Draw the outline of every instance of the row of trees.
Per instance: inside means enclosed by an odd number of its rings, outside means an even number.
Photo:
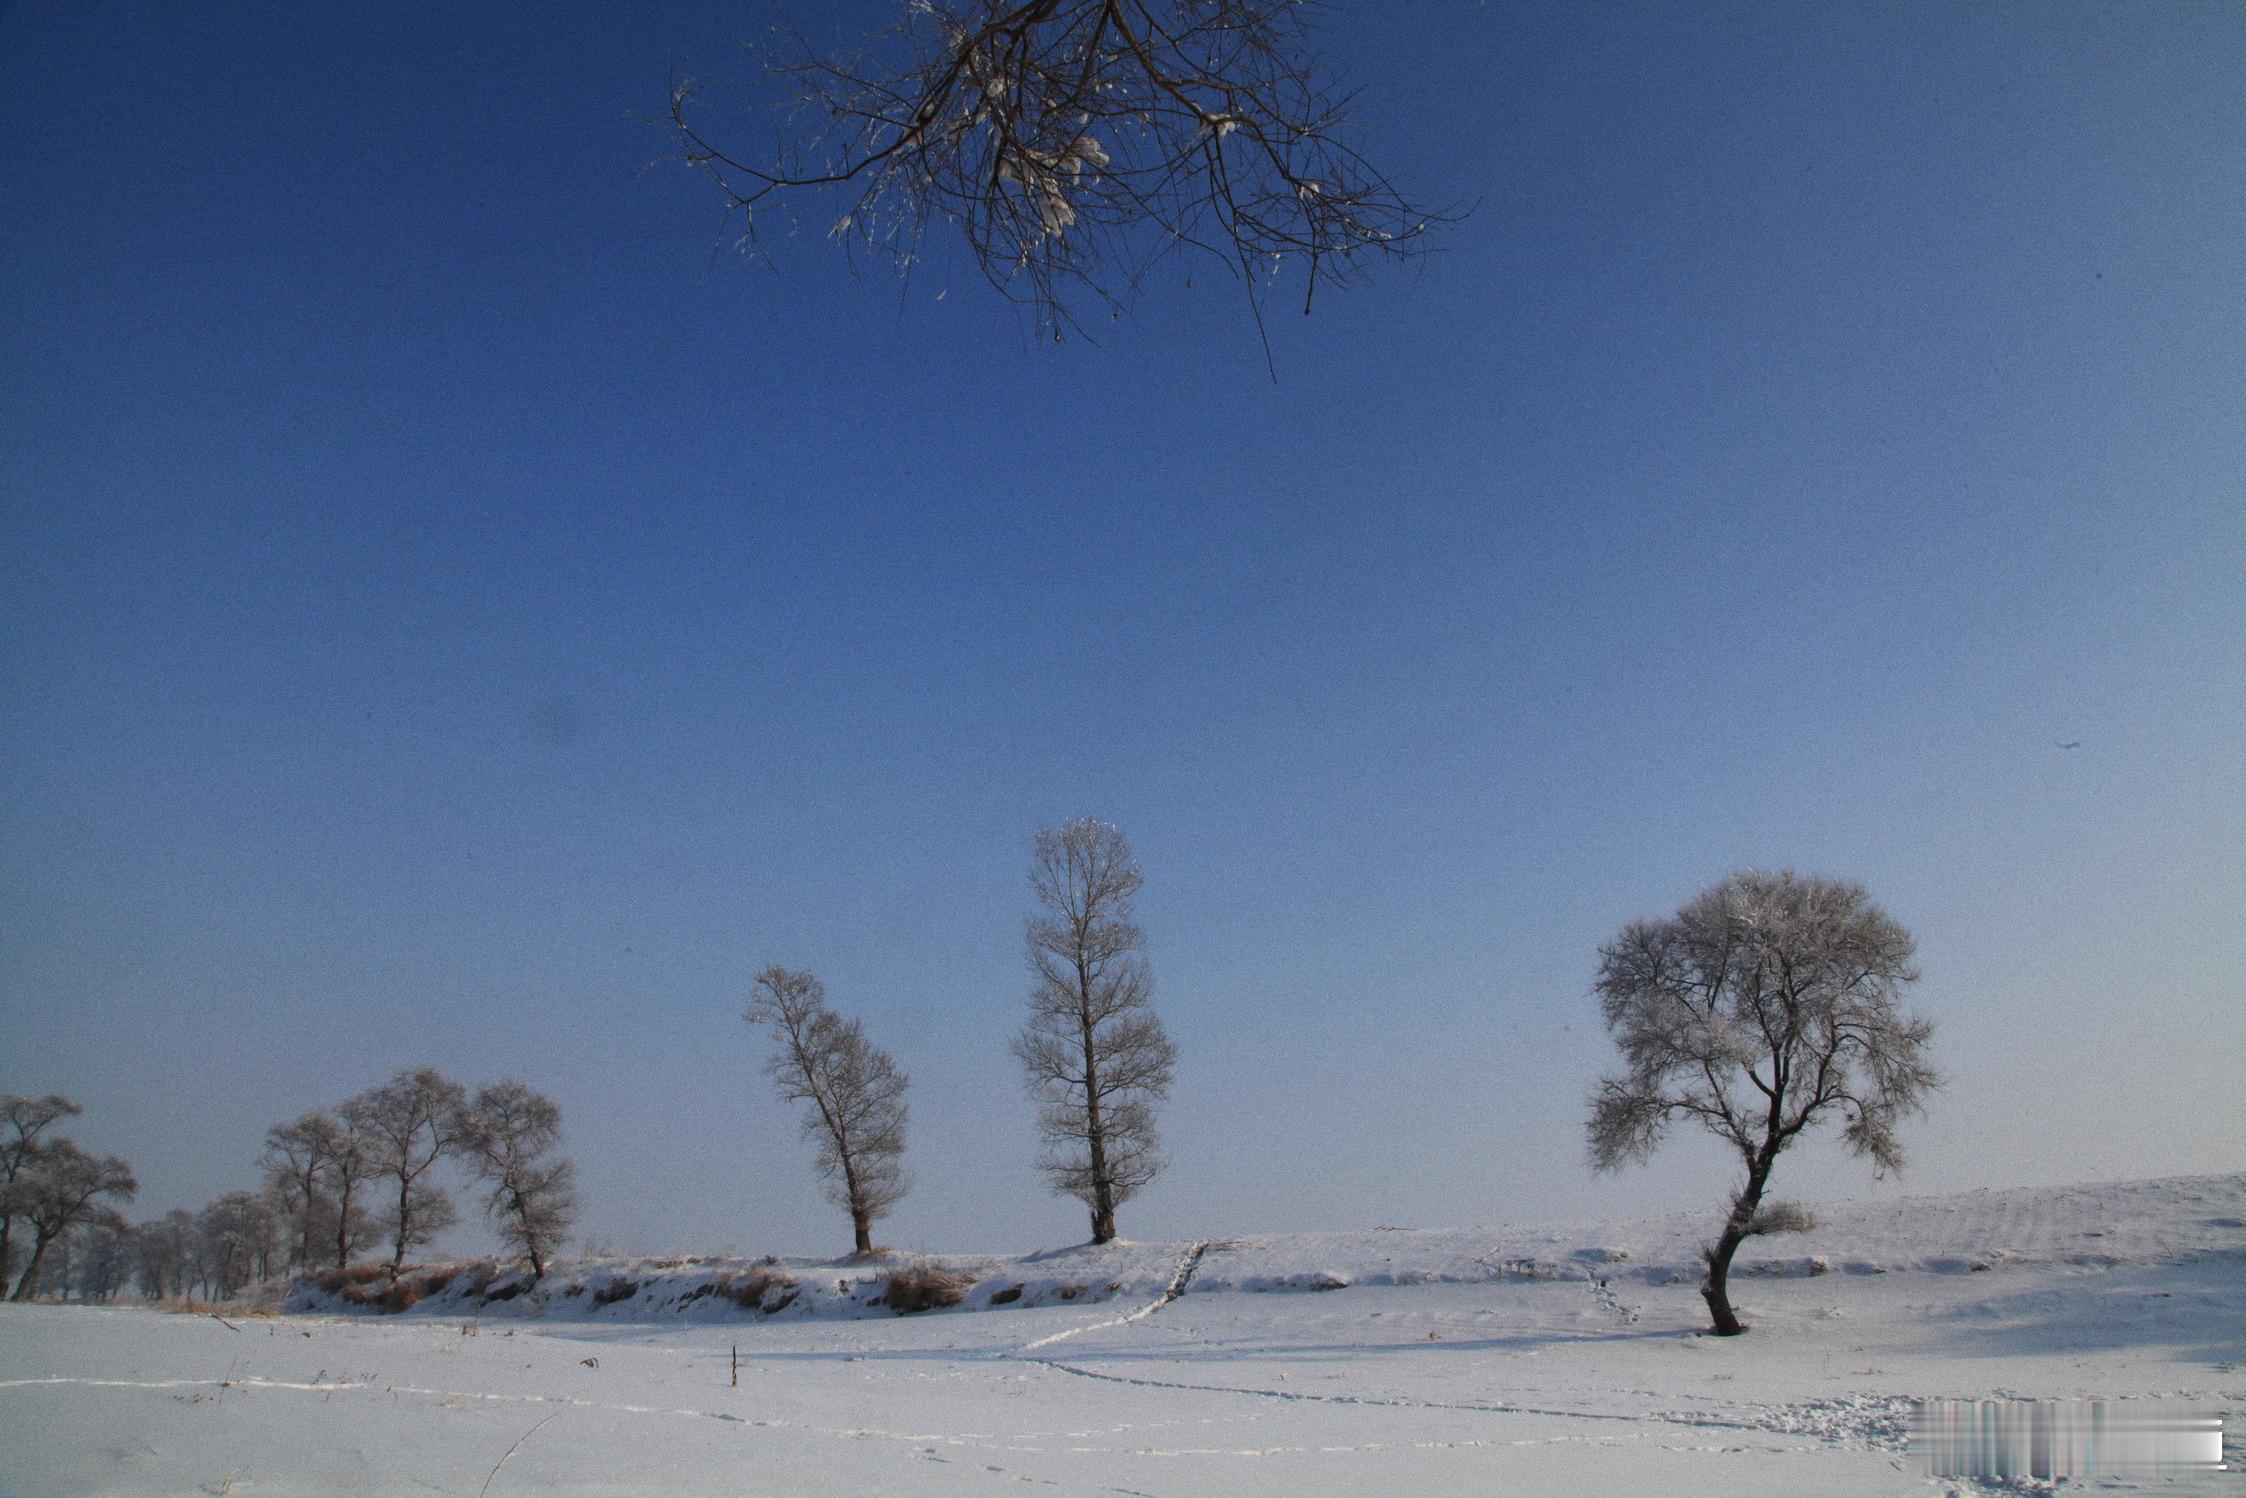
[[[572,1162],[554,1154],[561,1132],[561,1110],[552,1100],[519,1080],[502,1080],[469,1095],[464,1087],[431,1067],[398,1071],[387,1083],[358,1094],[332,1111],[314,1110],[268,1131],[263,1162],[268,1196],[279,1211],[290,1269],[347,1264],[356,1253],[380,1243],[388,1247],[392,1274],[401,1269],[410,1250],[427,1245],[459,1219],[452,1193],[439,1180],[439,1166],[455,1161],[482,1195],[485,1211],[502,1239],[541,1275],[576,1219],[577,1201]]]
[[[1676,1121],[1698,1122],[1736,1151],[1744,1173],[1705,1256],[1704,1296],[1719,1334],[1745,1331],[1727,1295],[1730,1263],[1748,1238],[1807,1226],[1806,1212],[1769,1196],[1779,1155],[1822,1120],[1838,1119],[1844,1144],[1885,1175],[1903,1167],[1899,1127],[1941,1083],[1927,1059],[1932,1025],[1903,1011],[1902,994],[1917,978],[1912,937],[1855,883],[1785,873],[1738,873],[1704,890],[1669,918],[1634,920],[1601,949],[1596,991],[1624,1066],[1596,1085],[1588,1128],[1591,1164],[1606,1171],[1649,1157]],[[223,1296],[274,1271],[344,1263],[379,1240],[389,1245],[391,1270],[457,1220],[452,1198],[433,1173],[448,1158],[463,1165],[501,1234],[542,1276],[576,1211],[571,1163],[555,1156],[561,1111],[525,1083],[502,1080],[475,1093],[426,1067],[268,1131],[264,1191],[228,1193],[194,1216],[181,1211],[129,1230],[113,1206],[138,1188],[124,1160],[89,1156],[52,1127],[81,1110],[64,1097],[0,1096],[0,1267],[24,1260],[13,1298],[28,1299],[51,1264],[95,1298],[111,1293],[129,1269],[149,1295],[181,1294],[193,1283]],[[1033,978],[1028,1019],[1012,1045],[1034,1100],[1048,1181],[1088,1207],[1095,1243],[1114,1238],[1116,1210],[1162,1169],[1152,1105],[1168,1094],[1176,1053],[1150,1006],[1151,982],[1131,908],[1142,879],[1121,831],[1084,818],[1034,834],[1026,947]],[[773,1033],[768,1072],[783,1100],[801,1103],[817,1169],[852,1222],[856,1251],[872,1251],[872,1228],[906,1192],[907,1074],[866,1036],[862,1022],[836,1014],[816,976],[775,966],[757,974],[748,1019]]]
[[[13,1276],[17,1301],[45,1292],[104,1300],[131,1282],[152,1299],[200,1294],[222,1299],[277,1273],[343,1265],[370,1247],[386,1246],[393,1275],[411,1250],[432,1242],[459,1218],[452,1194],[439,1180],[439,1165],[453,1161],[463,1170],[502,1239],[541,1276],[574,1222],[577,1204],[572,1163],[556,1155],[562,1116],[555,1102],[518,1080],[499,1081],[473,1093],[432,1068],[407,1070],[330,1110],[314,1110],[268,1131],[262,1160],[263,1188],[228,1192],[203,1207],[129,1225],[115,1207],[138,1190],[130,1168],[118,1157],[93,1158],[51,1129],[82,1110],[67,1097],[0,1095],[0,1262]]]
[[[0,1094],[0,1236],[0,1284],[15,1273],[13,1300],[26,1300],[36,1291],[47,1257],[81,1230],[124,1226],[115,1205],[136,1195],[139,1186],[128,1163],[117,1156],[91,1156],[68,1137],[52,1133],[56,1125],[83,1112],[78,1104],[58,1094],[39,1096]]]
[[[1885,1175],[1903,1168],[1899,1128],[1941,1083],[1927,1057],[1932,1024],[1902,1010],[1903,992],[1918,979],[1912,938],[1858,883],[1746,871],[1709,886],[1667,919],[1633,921],[1601,949],[1596,991],[1624,1068],[1597,1084],[1587,1131],[1592,1166],[1606,1172],[1649,1157],[1676,1121],[1697,1121],[1737,1152],[1743,1170],[1716,1237],[1704,1248],[1704,1297],[1719,1335],[1746,1331],[1728,1297],[1728,1270],[1750,1237],[1810,1226],[1807,1211],[1769,1196],[1779,1155],[1823,1120],[1839,1119],[1843,1144]],[[1089,1208],[1094,1243],[1114,1238],[1116,1210],[1161,1170],[1153,1108],[1170,1087],[1176,1054],[1150,1004],[1151,982],[1131,908],[1142,879],[1121,831],[1087,818],[1033,836],[1031,882],[1039,908],[1026,921],[1032,982],[1029,1019],[1012,1045],[1034,1098],[1048,1181]],[[771,967],[758,975],[748,1019],[775,1031],[768,1069],[783,1099],[805,1103],[804,1127],[834,1201],[850,1213],[858,1253],[871,1251],[871,1226],[905,1193],[906,1074],[851,1021],[827,1008],[823,986],[812,974]]]
[[[1056,1191],[1080,1200],[1090,1212],[1092,1241],[1105,1244],[1116,1236],[1116,1211],[1163,1168],[1153,1108],[1171,1086],[1176,1053],[1150,1003],[1152,985],[1132,907],[1142,879],[1126,837],[1112,825],[1086,817],[1033,835],[1030,881],[1038,907],[1026,921],[1026,947],[1033,978],[1028,1020],[1012,1045],[1037,1109],[1042,1169]],[[766,1067],[782,1100],[804,1104],[803,1128],[832,1200],[851,1216],[856,1253],[872,1252],[872,1227],[906,1193],[907,1074],[865,1036],[862,1021],[844,1018],[827,1005],[823,984],[811,973],[772,966],[756,975],[748,1021],[771,1028],[774,1046]]]

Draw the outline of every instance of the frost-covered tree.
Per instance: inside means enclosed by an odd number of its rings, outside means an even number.
[[[747,1021],[771,1028],[774,1046],[766,1068],[782,1100],[804,1103],[803,1133],[817,1145],[817,1166],[832,1201],[850,1214],[857,1254],[873,1252],[872,1227],[906,1193],[909,1183],[903,1170],[908,1114],[905,1098],[909,1076],[865,1037],[861,1020],[842,1018],[826,1005],[824,987],[814,975],[771,966],[756,975]]]
[[[80,1106],[60,1094],[32,1095],[0,1094],[0,1289],[9,1284],[19,1256],[15,1227],[20,1214],[17,1184],[38,1157],[41,1135],[58,1122],[81,1112]]]
[[[347,1267],[352,1255],[378,1242],[380,1228],[367,1211],[365,1200],[376,1165],[366,1119],[347,1104],[334,1115],[336,1131],[326,1138],[320,1185],[333,1209],[329,1218],[335,1268]]]
[[[1082,1200],[1091,1214],[1092,1242],[1105,1244],[1116,1236],[1116,1211],[1162,1169],[1152,1105],[1167,1095],[1177,1053],[1150,1005],[1151,979],[1141,951],[1143,937],[1131,914],[1142,879],[1125,836],[1111,824],[1088,818],[1037,831],[1032,840],[1031,884],[1041,909],[1027,919],[1027,952],[1034,979],[1028,1023],[1012,1045],[1038,1105],[1037,1128],[1044,1150],[1040,1163],[1056,1191]]]
[[[742,246],[754,249],[767,210],[831,192],[838,200],[830,237],[908,270],[928,253],[929,229],[956,230],[979,273],[1052,336],[1075,322],[1070,299],[1084,292],[1106,312],[1119,312],[1149,270],[1173,253],[1210,258],[1238,275],[1260,326],[1263,294],[1285,265],[1300,267],[1305,311],[1317,287],[1355,284],[1377,264],[1412,258],[1444,216],[1414,205],[1359,151],[1352,96],[1320,58],[1299,0],[911,0],[896,26],[857,51],[823,50],[787,30],[739,101],[751,115],[770,115],[770,133],[741,124],[709,127],[693,83],[675,85],[670,118],[685,161],[708,173],[742,221]]]
[[[573,1164],[567,1159],[548,1159],[560,1137],[561,1113],[555,1102],[520,1081],[506,1080],[481,1088],[460,1119],[460,1149],[470,1172],[487,1190],[485,1206],[504,1239],[529,1260],[535,1277],[543,1278],[548,1260],[566,1236],[577,1213]]]
[[[272,1199],[260,1192],[236,1191],[221,1195],[206,1206],[196,1221],[200,1240],[199,1262],[214,1299],[228,1300],[248,1285],[268,1278],[284,1246],[283,1220]]]
[[[174,1209],[161,1218],[149,1220],[136,1226],[130,1238],[134,1277],[144,1297],[157,1300],[186,1295],[196,1273],[200,1234],[195,1217],[182,1209]]]
[[[90,1157],[66,1137],[39,1146],[32,1159],[12,1186],[17,1211],[32,1232],[32,1243],[12,1299],[28,1300],[39,1280],[42,1259],[61,1236],[80,1223],[121,1223],[110,1203],[129,1200],[139,1187],[128,1164],[117,1156]]]
[[[1902,1169],[1898,1122],[1919,1110],[1940,1079],[1924,1058],[1933,1027],[1899,1007],[1904,989],[1917,979],[1912,938],[1855,884],[1785,873],[1740,872],[1704,890],[1666,920],[1634,920],[1601,949],[1596,990],[1624,1069],[1597,1084],[1588,1128],[1591,1163],[1602,1172],[1648,1156],[1675,1120],[1697,1121],[1737,1152],[1744,1172],[1717,1238],[1702,1251],[1707,1273],[1702,1292],[1718,1335],[1744,1332],[1728,1298],[1727,1277],[1735,1251],[1749,1236],[1807,1226],[1800,1207],[1765,1200],[1776,1159],[1806,1130],[1829,1116],[1840,1120],[1843,1143],[1885,1175]]]
[[[398,1071],[389,1083],[356,1096],[343,1106],[344,1117],[362,1138],[371,1179],[380,1185],[384,1198],[382,1229],[393,1245],[392,1274],[399,1272],[410,1249],[431,1243],[458,1219],[450,1194],[429,1179],[431,1171],[455,1147],[466,1098],[463,1088],[433,1068]]]
[[[288,1238],[290,1267],[307,1271],[323,1258],[336,1233],[338,1206],[327,1185],[347,1144],[342,1123],[323,1110],[311,1110],[290,1123],[273,1126],[267,1133],[262,1163],[269,1190],[283,1218]]]
[[[123,1287],[131,1266],[132,1231],[121,1219],[82,1225],[75,1231],[82,1241],[78,1256],[79,1266],[76,1283],[81,1299],[94,1302],[107,1302]]]

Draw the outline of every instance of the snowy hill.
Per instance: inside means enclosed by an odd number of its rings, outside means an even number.
[[[2223,1419],[2230,1472],[2096,1478],[2098,1492],[2235,1493],[2246,1409],[2246,1174],[1831,1206],[1813,1233],[1765,1243],[1733,1283],[1748,1336],[1706,1336],[1693,1258],[1706,1218],[1111,1245],[1024,1256],[899,1257],[880,1262],[606,1259],[560,1264],[540,1286],[489,1262],[417,1270],[404,1283],[421,1299],[399,1315],[370,1315],[381,1277],[298,1294],[299,1316],[170,1315],[140,1307],[0,1306],[0,1493],[127,1494],[255,1492],[867,1495],[1059,1493],[1259,1498],[1321,1493],[1870,1495],[2050,1492],[2048,1481],[1918,1476],[1907,1425],[1918,1400],[2095,1401],[2124,1420],[2190,1403]],[[958,1296],[957,1308],[904,1315],[888,1303],[893,1279]]]
[[[954,1312],[1149,1301],[1166,1294],[1190,1257],[1182,1294],[1321,1292],[1349,1288],[1557,1281],[1685,1290],[1680,1315],[1697,1315],[1698,1249],[1712,1231],[1714,1211],[1617,1222],[1290,1235],[1181,1243],[1115,1243],[1010,1257],[963,1254],[891,1255],[868,1259],[614,1257],[562,1261],[540,1282],[496,1260],[462,1261],[408,1270],[400,1295],[369,1270],[354,1284],[332,1275],[300,1284],[287,1302],[293,1312],[713,1322],[895,1315],[895,1300],[933,1311],[891,1291],[892,1276],[922,1272]],[[1993,1273],[2028,1268],[2068,1273],[2246,1254],[2246,1173],[2234,1175],[1916,1197],[1821,1207],[1812,1231],[1750,1240],[1734,1266],[1735,1279]]]

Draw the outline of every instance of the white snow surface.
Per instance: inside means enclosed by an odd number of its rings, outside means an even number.
[[[2097,1479],[2098,1492],[2242,1492],[2240,1435],[2246,1420],[2246,1174],[1826,1205],[1813,1232],[1751,1242],[1734,1274],[1734,1298],[1753,1331],[1729,1340],[1705,1335],[1695,1255],[1714,1214],[1591,1224],[1367,1232],[1071,1249],[1023,1257],[913,1254],[876,1262],[605,1259],[560,1263],[537,1289],[486,1305],[466,1292],[494,1270],[471,1265],[404,1315],[379,1316],[307,1290],[291,1314],[218,1318],[133,1307],[0,1307],[0,1494],[1010,1493],[1031,1487],[1083,1494],[1526,1493],[1949,1494],[1978,1485],[1911,1475],[1904,1420],[1913,1398],[2190,1398],[2223,1413],[2228,1471],[2189,1481]],[[922,1263],[976,1278],[960,1306],[901,1317],[877,1302],[889,1271]],[[752,1271],[793,1281],[748,1310],[713,1289]]]

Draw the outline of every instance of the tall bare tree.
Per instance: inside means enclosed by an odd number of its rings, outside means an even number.
[[[1634,920],[1601,949],[1596,987],[1607,1027],[1621,1052],[1623,1071],[1598,1083],[1588,1127],[1591,1162],[1602,1172],[1647,1157],[1676,1120],[1697,1121],[1737,1152],[1745,1172],[1716,1239],[1702,1251],[1707,1273],[1702,1291],[1718,1335],[1745,1331],[1728,1298],[1728,1273],[1735,1251],[1749,1236],[1807,1226],[1801,1208],[1764,1200],[1777,1157],[1807,1129],[1828,1116],[1841,1120],[1843,1143],[1885,1175],[1903,1167],[1897,1127],[1940,1082],[1924,1057],[1933,1027],[1901,1011],[1902,991],[1916,979],[1913,939],[1855,884],[1786,873],[1740,872],[1704,890],[1667,920]]]
[[[388,1196],[383,1225],[393,1244],[392,1274],[402,1269],[408,1250],[432,1242],[458,1218],[450,1195],[428,1178],[431,1171],[455,1146],[466,1099],[464,1089],[433,1068],[397,1072],[389,1083],[361,1094],[344,1104],[344,1115],[363,1135],[372,1176],[383,1183]]]
[[[530,1261],[535,1277],[543,1278],[549,1258],[567,1235],[577,1213],[573,1164],[567,1159],[546,1159],[559,1140],[562,1113],[553,1101],[520,1081],[506,1080],[481,1088],[462,1116],[460,1146],[470,1172],[487,1188],[485,1206],[504,1238]]]
[[[81,1107],[59,1093],[39,1096],[0,1093],[0,1288],[6,1285],[16,1259],[15,1222],[21,1214],[17,1184],[38,1157],[41,1135],[55,1123],[80,1113]]]
[[[1238,275],[1260,327],[1263,293],[1286,263],[1302,265],[1304,311],[1318,287],[1352,285],[1379,263],[1410,259],[1445,216],[1414,205],[1360,151],[1352,95],[1318,56],[1302,0],[912,0],[896,26],[857,51],[822,51],[790,29],[744,94],[749,111],[774,115],[770,138],[737,125],[708,130],[692,83],[675,85],[670,120],[685,160],[709,174],[743,222],[742,245],[753,249],[765,210],[831,189],[841,198],[831,237],[908,269],[924,257],[930,226],[957,228],[978,271],[1052,336],[1076,322],[1069,298],[1086,292],[1108,313],[1119,312],[1150,268],[1175,252],[1205,255]],[[750,136],[753,149],[715,143],[724,133]]]
[[[1042,910],[1027,919],[1027,953],[1034,977],[1029,1021],[1012,1046],[1039,1106],[1037,1128],[1045,1150],[1040,1163],[1056,1190],[1084,1202],[1091,1214],[1092,1242],[1105,1243],[1116,1237],[1116,1211],[1162,1169],[1152,1105],[1167,1095],[1177,1053],[1150,1005],[1151,979],[1141,952],[1143,936],[1131,916],[1141,876],[1125,836],[1111,824],[1088,818],[1037,831],[1032,840],[1031,884]]]
[[[902,1167],[908,1117],[905,1095],[909,1079],[887,1053],[866,1040],[861,1020],[844,1020],[826,1005],[824,987],[814,975],[771,966],[756,975],[747,1021],[772,1028],[774,1047],[766,1067],[782,1100],[807,1103],[802,1132],[817,1144],[817,1165],[832,1200],[851,1214],[856,1254],[873,1253],[872,1227],[907,1191],[909,1184]]]
[[[334,1228],[337,1206],[327,1187],[335,1156],[344,1146],[342,1124],[324,1110],[311,1110],[290,1123],[269,1128],[262,1163],[270,1191],[282,1213],[289,1236],[290,1266],[301,1270],[311,1268],[323,1255]]]
[[[128,1164],[117,1156],[90,1157],[69,1139],[60,1138],[40,1146],[32,1163],[14,1184],[19,1211],[33,1231],[33,1244],[12,1297],[16,1301],[28,1300],[36,1287],[43,1257],[59,1238],[79,1223],[124,1225],[108,1202],[130,1200],[139,1187]]]
[[[321,1184],[333,1209],[329,1222],[334,1236],[335,1268],[347,1267],[352,1254],[375,1243],[379,1232],[361,1200],[376,1166],[365,1117],[347,1105],[334,1115],[335,1131],[326,1138]]]

